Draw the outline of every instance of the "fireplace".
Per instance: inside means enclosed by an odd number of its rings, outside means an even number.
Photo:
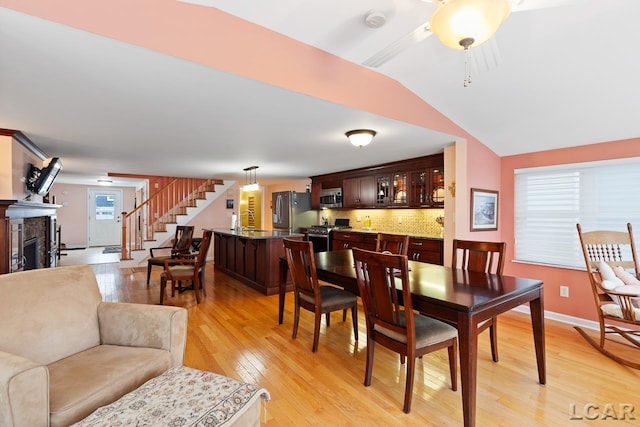
[[[39,268],[39,252],[38,237],[32,237],[24,241],[23,249],[24,263],[24,270],[30,270]]]

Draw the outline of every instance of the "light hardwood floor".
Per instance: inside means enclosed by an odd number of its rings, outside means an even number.
[[[322,327],[318,353],[311,353],[313,326],[312,314],[303,310],[298,338],[291,340],[293,302],[290,294],[286,301],[284,325],[277,324],[277,296],[264,296],[221,273],[214,273],[210,262],[206,276],[207,298],[197,306],[191,291],[169,298],[166,303],[187,308],[189,312],[188,338],[185,361],[187,366],[219,373],[264,386],[273,397],[267,405],[266,426],[462,426],[460,388],[456,393],[450,389],[446,350],[433,353],[418,361],[411,414],[402,413],[405,373],[397,355],[377,345],[371,387],[363,386],[366,344],[365,320],[360,306],[360,342],[354,342],[350,319],[343,323],[340,314],[335,314],[330,328]],[[484,333],[479,337],[477,426],[605,426],[640,425],[640,372],[620,366],[591,348],[571,326],[550,320],[546,321],[547,386],[537,385],[537,373],[529,316],[521,313],[511,312],[499,317],[499,363],[492,363],[488,335]],[[98,264],[93,266],[105,301],[115,301],[157,304],[159,299],[159,268],[153,273],[150,287],[145,286],[146,269],[119,269],[117,264]]]

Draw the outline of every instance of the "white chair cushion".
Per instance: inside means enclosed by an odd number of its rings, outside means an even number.
[[[600,307],[603,314],[620,318],[623,319],[622,311],[619,305],[615,304],[605,304]],[[640,308],[634,308],[635,319],[640,319]]]
[[[625,285],[634,286],[640,286],[640,281],[634,275],[630,273],[620,266],[615,266],[613,270],[617,278],[619,278]]]

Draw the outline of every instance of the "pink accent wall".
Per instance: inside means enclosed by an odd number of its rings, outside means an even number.
[[[514,202],[514,169],[544,166],[633,157],[640,157],[640,138],[625,140],[602,143],[505,157],[501,158],[501,195],[500,208],[502,213],[500,223],[501,235],[503,240],[507,242],[507,260],[505,267],[505,274],[527,277],[538,278],[544,281],[545,297],[545,309],[555,312],[586,319],[596,320],[596,309],[591,292],[589,282],[585,271],[512,262],[514,255]],[[569,285],[570,298],[563,298],[559,296],[559,285]]]

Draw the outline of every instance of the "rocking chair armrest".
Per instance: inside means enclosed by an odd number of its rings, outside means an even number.
[[[154,256],[153,251],[155,250],[159,250],[164,249],[164,250],[168,249],[172,249],[174,247],[170,246],[164,246],[162,247],[158,247],[150,248],[150,255],[153,259]]]
[[[621,286],[611,291],[607,291],[607,294],[618,297],[623,298],[627,298],[640,297],[640,287],[636,286]]]

